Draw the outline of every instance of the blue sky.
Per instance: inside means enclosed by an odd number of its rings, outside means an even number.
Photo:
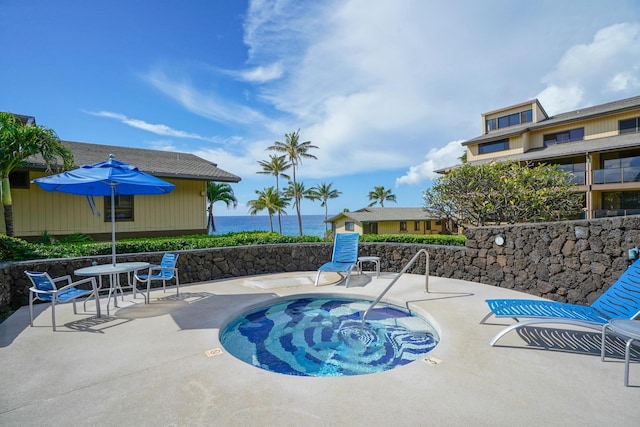
[[[316,160],[304,160],[297,175],[307,188],[325,181],[343,194],[329,203],[330,214],[365,207],[372,187],[381,185],[397,194],[397,207],[422,207],[421,192],[431,184],[436,169],[455,164],[464,151],[460,143],[481,133],[481,113],[538,97],[549,115],[640,94],[640,4],[637,0],[593,1],[588,0],[488,1],[372,0],[259,0],[253,1],[185,0],[87,1],[79,0],[0,0],[0,111],[36,116],[37,123],[54,129],[62,140],[192,152],[243,178],[233,188],[240,205],[234,210],[216,204],[215,215],[247,215],[247,201],[255,198],[255,191],[275,184],[274,177],[257,174],[259,161],[268,159],[267,147],[299,128],[301,139],[317,145]],[[324,214],[318,203],[303,202],[302,214]]]

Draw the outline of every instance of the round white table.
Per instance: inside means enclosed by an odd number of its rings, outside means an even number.
[[[366,262],[373,263],[375,264],[376,272],[376,277],[379,277],[380,271],[380,258],[376,256],[360,256],[362,257],[358,257],[357,264],[357,266],[359,273],[362,273],[362,264]]]
[[[630,349],[634,341],[640,341],[640,320],[619,319],[615,319],[603,326],[602,331],[601,354],[601,360],[604,361],[605,357],[605,340],[607,331],[626,339],[625,354],[625,362],[624,385],[629,386],[629,373]]]
[[[119,274],[133,272],[150,267],[150,263],[144,262],[124,262],[126,263],[107,264],[95,265],[78,269],[74,271],[74,274],[78,276],[98,276],[99,280],[98,292],[102,287],[102,276],[109,276],[110,280],[109,292],[107,304],[107,315],[109,315],[109,305],[113,294],[114,296],[114,306],[118,308],[117,301],[117,290],[123,291],[119,281]],[[135,298],[135,283],[131,284],[129,279],[129,287],[133,288]],[[146,296],[142,293],[144,298],[146,303]]]

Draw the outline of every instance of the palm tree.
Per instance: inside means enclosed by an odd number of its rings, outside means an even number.
[[[14,236],[12,203],[9,176],[12,171],[31,156],[36,155],[41,156],[45,163],[47,172],[51,171],[53,167],[57,165],[58,158],[62,159],[62,169],[70,169],[73,165],[73,155],[70,150],[64,147],[54,131],[46,127],[33,124],[24,124],[11,113],[0,112],[0,166],[1,196],[4,212],[6,232],[7,236]]]
[[[263,174],[274,175],[276,180],[276,191],[280,193],[279,184],[279,177],[281,176],[288,180],[291,177],[283,172],[287,170],[292,166],[286,159],[286,155],[279,156],[272,154],[269,161],[264,160],[262,161],[258,161],[259,165],[262,167],[262,171],[256,172],[259,174]],[[278,217],[279,231],[282,235],[282,228],[281,215],[282,214],[278,213]]]
[[[373,207],[376,203],[380,203],[380,207],[384,207],[385,200],[396,203],[396,196],[393,194],[391,189],[385,189],[384,186],[375,186],[373,191],[369,192],[368,198],[373,201],[368,205]]]
[[[331,199],[338,198],[341,192],[335,189],[332,189],[332,183],[327,184],[323,182],[310,189],[314,194],[314,199],[321,200],[321,206],[325,208],[325,230],[327,224],[326,222],[328,218],[328,200]]]
[[[269,150],[285,153],[292,166],[293,189],[295,193],[292,198],[298,201],[302,198],[297,193],[297,189],[296,170],[299,164],[301,164],[303,158],[317,159],[317,157],[307,152],[311,149],[317,149],[318,147],[311,144],[311,141],[299,143],[299,136],[300,128],[298,131],[286,134],[285,135],[285,143],[277,141],[273,145],[267,148]],[[299,233],[302,237],[302,223],[300,209],[300,203],[296,203],[296,207],[299,229]]]
[[[213,207],[214,203],[221,201],[225,203],[228,209],[230,206],[237,207],[238,202],[230,185],[226,183],[208,182],[206,191],[209,204],[207,209],[208,211],[207,230],[216,231],[216,230],[213,212]]]
[[[305,189],[305,186],[303,182],[299,182],[294,184],[292,181],[289,181],[288,186],[284,189],[283,193],[288,199],[293,201],[293,203],[296,208],[297,212],[300,212],[300,203],[303,199],[316,200],[316,195],[312,189]],[[298,220],[299,218],[300,235],[303,236],[302,229],[302,224],[299,215]]]
[[[270,231],[273,232],[273,223],[272,218],[275,213],[281,214],[279,213],[287,214],[284,210],[288,203],[287,199],[282,197],[280,193],[276,191],[274,187],[263,188],[262,192],[258,190],[255,191],[258,196],[257,199],[248,201],[249,211],[250,215],[255,215],[259,212],[266,209],[269,215]]]

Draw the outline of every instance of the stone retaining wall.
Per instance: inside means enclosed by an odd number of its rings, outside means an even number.
[[[486,227],[467,230],[467,238],[465,260],[465,279],[513,289],[562,302],[590,304],[612,283],[618,278],[630,264],[627,250],[640,245],[640,215],[589,220],[569,221],[501,227]],[[494,240],[497,235],[504,236],[505,244],[499,247]]]
[[[385,243],[360,243],[359,256],[380,256],[382,271],[399,272],[420,249],[426,248],[430,254],[429,275],[473,281],[513,289],[559,301],[588,304],[594,301],[628,266],[627,250],[640,244],[640,216],[520,225],[470,228],[466,230],[467,242],[465,247]],[[299,271],[312,271],[331,258],[332,243],[309,243],[248,246],[181,251],[178,263],[180,282],[184,284],[242,276]],[[24,274],[25,270],[47,271],[54,277],[72,273],[77,269],[94,263],[110,263],[110,256],[94,257],[8,263],[0,265],[0,310],[27,304],[29,282]],[[141,254],[119,255],[118,262],[141,261],[159,263],[162,253]],[[424,274],[425,264],[424,257],[420,257],[408,273]],[[505,238],[504,246],[496,245],[494,238],[499,235]]]

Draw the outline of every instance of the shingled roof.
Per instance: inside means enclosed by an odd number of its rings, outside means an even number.
[[[439,219],[438,217],[432,216],[422,208],[383,208],[368,207],[352,212],[343,212],[328,219],[327,222],[331,222],[336,220],[342,216],[349,218],[360,223],[369,222],[399,221],[403,221],[435,219]]]
[[[217,164],[208,161],[193,154],[167,151],[85,143],[66,141],[62,141],[63,145],[70,149],[73,153],[75,166],[80,166],[108,160],[110,153],[114,155],[116,160],[128,163],[147,173],[159,177],[167,177],[224,182],[239,182],[241,178],[217,167]],[[39,169],[44,169],[44,162],[40,156],[32,156],[28,162],[28,167]]]
[[[463,146],[483,142],[487,142],[513,136],[519,135],[527,131],[533,131],[563,124],[567,124],[576,121],[583,120],[636,109],[640,106],[640,96],[636,96],[603,104],[558,114],[547,118],[536,123],[527,123],[493,131],[468,140],[462,143]]]

